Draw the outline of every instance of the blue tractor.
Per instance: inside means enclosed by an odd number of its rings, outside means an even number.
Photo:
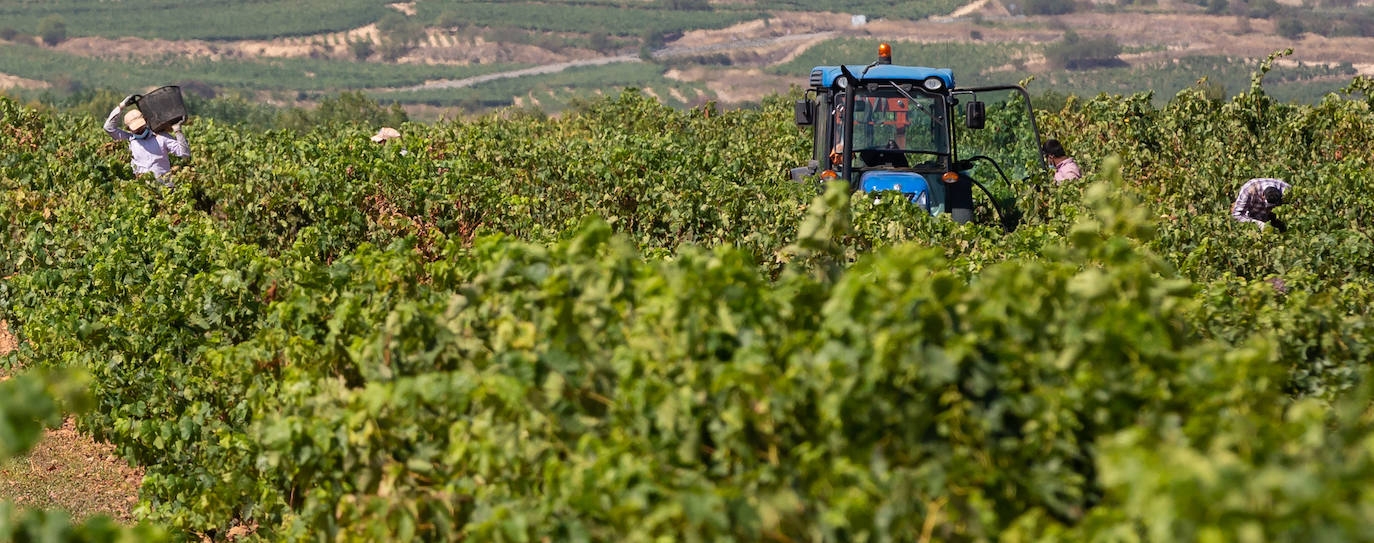
[[[974,187],[979,187],[1004,225],[1009,222],[1004,208],[1007,193],[1015,194],[1011,178],[1027,179],[1036,169],[1049,170],[1040,150],[1040,137],[1028,94],[1019,84],[958,89],[951,70],[891,64],[891,46],[881,43],[877,61],[868,65],[816,66],[811,72],[805,98],[796,102],[795,119],[800,127],[813,127],[813,156],[808,166],[792,169],[791,177],[802,182],[819,174],[821,178],[848,180],[851,189],[868,192],[895,191],[934,215],[949,214],[954,221],[964,223],[974,219]],[[1005,184],[998,199],[978,177],[991,177]],[[984,130],[990,117],[995,119],[991,130]]]

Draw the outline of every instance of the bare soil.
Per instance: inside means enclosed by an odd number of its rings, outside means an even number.
[[[770,19],[749,21],[720,29],[687,31],[679,38],[667,43],[670,48],[692,48],[737,41],[828,31],[849,29],[850,15],[831,13],[821,13],[779,12],[770,14]]]
[[[35,89],[46,88],[50,85],[47,82],[29,79],[11,75],[0,73],[0,89],[6,88]]]
[[[151,59],[169,55],[217,60],[243,58],[316,58],[353,59],[349,43],[363,41],[376,46],[382,44],[382,36],[374,24],[346,31],[308,36],[263,40],[218,41],[194,40],[167,40],[126,37],[115,39],[100,37],[81,37],[69,39],[55,47],[59,51],[82,56],[115,60],[130,58]],[[572,48],[553,51],[532,45],[506,42],[490,42],[477,35],[462,35],[447,30],[431,29],[416,47],[395,62],[437,64],[510,63],[543,64],[598,57],[595,51]],[[375,54],[370,60],[379,61]]]
[[[512,63],[538,65],[552,64],[599,57],[598,53],[590,50],[571,48],[555,52],[537,46],[517,43],[490,42],[480,36],[468,38],[446,37],[432,35],[431,40],[423,47],[417,48],[399,61],[417,63],[462,65],[500,63]]]
[[[132,512],[143,476],[143,470],[132,467],[114,454],[114,447],[107,443],[98,443],[76,429],[73,420],[69,418],[60,428],[47,431],[26,457],[13,459],[0,465],[0,500],[10,501],[22,507],[66,510],[77,520],[96,515],[105,515],[123,522],[133,521]]]
[[[949,15],[950,18],[957,18],[968,17],[977,14],[986,17],[1008,17],[1012,14],[1001,3],[991,0],[977,0],[958,9]]]
[[[213,42],[201,40],[168,40],[125,37],[115,39],[100,37],[80,37],[70,39],[56,46],[57,50],[75,55],[114,60],[131,58],[138,59],[155,59],[171,55],[187,57],[200,57],[215,60],[238,58],[281,57],[305,57],[322,54],[325,50],[299,38],[284,40],[260,41]]]
[[[0,355],[7,354],[16,348],[15,336],[9,331],[7,321],[0,320]],[[7,377],[5,369],[0,366],[0,377]]]
[[[719,104],[732,104],[755,100],[793,85],[799,84],[799,77],[780,76],[763,72],[757,68],[710,69],[702,67],[693,67],[682,69],[672,69],[665,73],[665,77],[678,81],[703,83],[716,97]]]
[[[61,428],[46,431],[27,456],[0,462],[0,501],[9,501],[26,508],[55,509],[66,510],[77,520],[96,515],[105,515],[122,522],[130,522],[144,471],[130,465],[115,454],[113,446],[107,443],[99,443],[77,430],[73,420],[68,418]],[[9,332],[7,322],[0,320],[0,354],[8,353],[16,347],[14,336]],[[6,370],[0,367],[0,382],[10,378]]]

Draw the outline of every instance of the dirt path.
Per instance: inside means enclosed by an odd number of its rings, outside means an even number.
[[[12,502],[21,507],[65,510],[78,520],[95,515],[105,515],[122,522],[133,522],[132,510],[137,501],[138,489],[143,477],[143,470],[133,468],[115,455],[113,445],[98,443],[76,429],[74,421],[69,418],[59,429],[47,430],[28,455],[0,464],[0,500]]]
[[[9,330],[7,321],[0,320],[0,356],[7,354],[16,348],[15,337]],[[9,376],[8,371],[0,366],[0,381],[6,380]]]
[[[0,463],[0,501],[10,501],[23,508],[64,509],[77,520],[96,515],[105,515],[122,522],[131,522],[133,507],[137,501],[138,489],[143,477],[143,470],[132,467],[115,455],[114,447],[107,443],[98,443],[76,429],[73,419],[68,418],[61,428],[46,431],[40,440],[26,456]],[[5,321],[0,321],[0,356],[15,348],[15,340]],[[8,379],[7,371],[0,368],[0,382]]]
[[[570,68],[588,66],[594,66],[628,62],[641,62],[637,55],[621,55],[619,56],[563,62],[510,71],[492,73],[461,79],[432,81],[419,85],[408,87],[389,89],[375,89],[379,90],[414,91],[422,90],[462,88],[496,80],[522,77],[532,75],[545,75],[561,72]]]

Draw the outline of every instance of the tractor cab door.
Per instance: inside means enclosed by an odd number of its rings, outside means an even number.
[[[958,102],[954,107],[957,135],[955,139],[956,151],[961,167],[967,166],[964,172],[985,186],[998,201],[1011,202],[1028,190],[1032,181],[1051,172],[1040,151],[1041,141],[1028,93],[1018,85],[956,89],[951,94]]]

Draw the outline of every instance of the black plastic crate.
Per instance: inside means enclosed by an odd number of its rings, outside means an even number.
[[[186,119],[187,113],[179,86],[163,86],[146,94],[135,98],[135,104],[142,113],[149,127],[155,132],[165,132],[173,125]]]

